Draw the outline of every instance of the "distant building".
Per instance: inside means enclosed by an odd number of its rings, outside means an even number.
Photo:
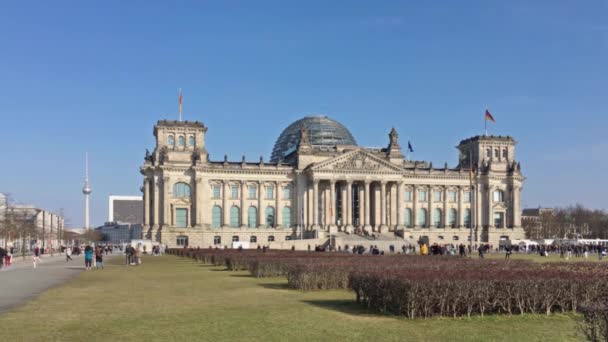
[[[144,212],[143,201],[142,196],[109,196],[109,209],[108,222],[116,222],[142,225]]]
[[[112,244],[128,243],[133,239],[141,239],[142,233],[142,228],[141,224],[134,224],[115,222],[107,222],[103,225],[94,229],[101,235],[102,241]]]
[[[31,249],[36,245],[46,250],[50,248],[57,249],[61,246],[61,235],[64,229],[64,218],[55,213],[29,205],[10,205],[5,194],[0,193],[0,222],[16,226],[15,230],[4,235],[0,236],[0,246],[11,246],[20,251],[23,245],[27,251]]]

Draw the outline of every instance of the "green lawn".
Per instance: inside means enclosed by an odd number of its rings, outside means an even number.
[[[117,264],[122,260],[114,259],[105,270],[86,272],[62,286],[48,291],[22,307],[0,316],[0,334],[12,341],[208,341],[350,341],[354,340],[377,341],[576,341],[576,317],[570,315],[493,317],[465,319],[443,319],[414,320],[369,314],[355,304],[353,294],[346,291],[324,291],[308,293],[287,289],[285,279],[256,279],[243,272],[231,272],[171,256],[147,257],[140,267],[126,267]]]

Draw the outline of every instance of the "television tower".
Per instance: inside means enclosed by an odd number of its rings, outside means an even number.
[[[91,192],[91,189],[89,185],[88,172],[88,151],[85,155],[85,177],[84,186],[82,191],[85,196],[85,221],[84,226],[85,230],[90,228],[89,223],[89,196]]]

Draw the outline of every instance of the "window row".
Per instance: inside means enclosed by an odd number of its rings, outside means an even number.
[[[191,186],[183,182],[178,182],[173,187],[173,198],[189,198],[191,195]],[[230,185],[230,199],[236,199],[240,198],[240,185]],[[275,186],[265,186],[265,199],[274,199]],[[212,185],[212,198],[217,199],[221,198],[221,185]],[[248,199],[257,199],[257,186],[251,185],[246,188],[248,188]],[[286,186],[282,188],[282,199],[287,200],[291,199],[291,186]]]
[[[222,241],[221,236],[214,236],[214,240],[213,244],[216,245],[221,245]],[[259,241],[258,240],[257,236],[250,236],[249,238],[249,242],[252,243],[256,243]],[[241,238],[237,235],[233,235],[232,238],[231,242],[239,242]],[[274,242],[275,240],[275,236],[270,234],[267,238],[268,243],[269,242]],[[287,240],[291,240],[291,236],[286,236],[285,238],[286,242]]]
[[[493,193],[493,202],[504,202],[505,196],[503,190],[495,190]],[[428,202],[428,190],[418,190],[418,202]],[[454,203],[458,201],[458,191],[448,191],[448,202]],[[433,191],[433,202],[439,202],[443,201],[443,191]],[[471,202],[471,191],[465,191],[463,197],[463,202],[467,203]],[[412,191],[408,190],[405,193],[405,202],[413,202]]]
[[[426,227],[430,226],[428,220],[428,210],[425,208],[419,208],[416,217],[418,227]],[[443,214],[443,210],[439,208],[435,208],[433,211],[432,222],[432,226],[437,227],[444,227],[445,225]],[[458,226],[458,215],[456,209],[453,208],[448,211],[447,225],[450,227],[454,227]],[[413,212],[411,208],[405,208],[404,215],[404,225],[410,228],[414,226]],[[464,225],[469,228],[471,224],[471,210],[467,208],[464,211]]]
[[[186,137],[183,135],[179,135],[178,138],[178,146],[185,146],[186,141]],[[167,138],[167,145],[172,146],[176,145],[175,144],[175,139],[174,135],[169,135]],[[188,136],[188,146],[195,146],[195,138],[193,135],[189,135],[191,136]]]
[[[211,219],[211,228],[219,228],[224,225],[222,207],[218,205],[212,206]],[[229,210],[229,219],[228,226],[234,228],[238,228],[242,226],[241,217],[241,209],[237,206],[232,206]],[[264,211],[264,227],[269,228],[276,226],[275,213],[275,208],[271,206],[267,206]],[[247,210],[247,227],[252,228],[258,228],[258,209],[251,205]],[[292,212],[290,207],[283,207],[281,212],[282,216],[282,220],[281,225],[284,227],[292,227]]]
[[[247,199],[257,199],[258,195],[258,186],[254,185],[247,185]],[[230,185],[230,199],[236,199],[240,198],[240,185]],[[275,198],[275,186],[264,186],[265,194],[265,199],[270,200]],[[212,198],[217,199],[221,199],[221,193],[222,185],[216,184],[212,186]],[[282,199],[287,200],[291,199],[291,186],[286,186],[281,188],[282,192]]]
[[[493,157],[494,155],[494,159],[499,159],[501,154],[500,153],[500,149],[495,147]],[[492,148],[487,148],[486,151],[486,157],[487,159],[491,159],[492,157]],[[503,148],[502,151],[502,158],[504,159],[508,159],[508,150],[505,148]]]
[[[418,190],[418,202],[428,202],[428,190]],[[448,201],[454,203],[458,201],[458,191],[448,191]],[[433,191],[432,193],[434,202],[439,202],[443,201],[443,191]],[[405,190],[405,202],[413,202],[413,192],[410,190]],[[471,202],[471,192],[465,190],[463,200],[465,202]]]

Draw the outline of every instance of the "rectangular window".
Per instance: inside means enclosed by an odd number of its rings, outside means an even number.
[[[440,202],[442,197],[442,192],[440,191],[434,191],[434,201],[436,202]]]
[[[503,216],[504,214],[500,212],[495,212],[494,215],[494,224],[496,228],[502,228],[503,226]]]
[[[427,201],[427,192],[423,190],[422,190],[420,191],[419,192],[419,202],[423,202]]]
[[[471,202],[471,192],[469,191],[465,191],[464,194],[464,202]]]
[[[266,199],[273,199],[274,197],[274,188],[273,186],[269,186],[267,187],[266,188]]]
[[[405,201],[410,202],[412,201],[412,192],[408,190],[408,191],[405,192]]]
[[[221,191],[221,187],[218,185],[213,185],[212,188],[212,194],[214,199],[219,199],[220,197]]]
[[[239,242],[239,236],[232,236],[232,242]]]
[[[218,245],[221,244],[221,236],[214,236],[214,245]]]
[[[285,200],[289,200],[291,197],[291,188],[288,186],[287,186],[283,188],[283,199]]]
[[[449,201],[452,202],[456,202],[457,200],[457,192],[455,191],[450,191],[449,194]]]
[[[175,211],[175,223],[176,227],[178,227],[182,228],[187,227],[187,217],[188,209],[182,208],[177,208]]]
[[[233,199],[237,199],[238,197],[238,186],[236,185],[232,185],[231,188],[231,198]]]
[[[249,194],[248,198],[251,199],[255,199],[257,198],[256,194],[256,190],[257,190],[256,186],[249,186],[248,189],[248,194]]]

